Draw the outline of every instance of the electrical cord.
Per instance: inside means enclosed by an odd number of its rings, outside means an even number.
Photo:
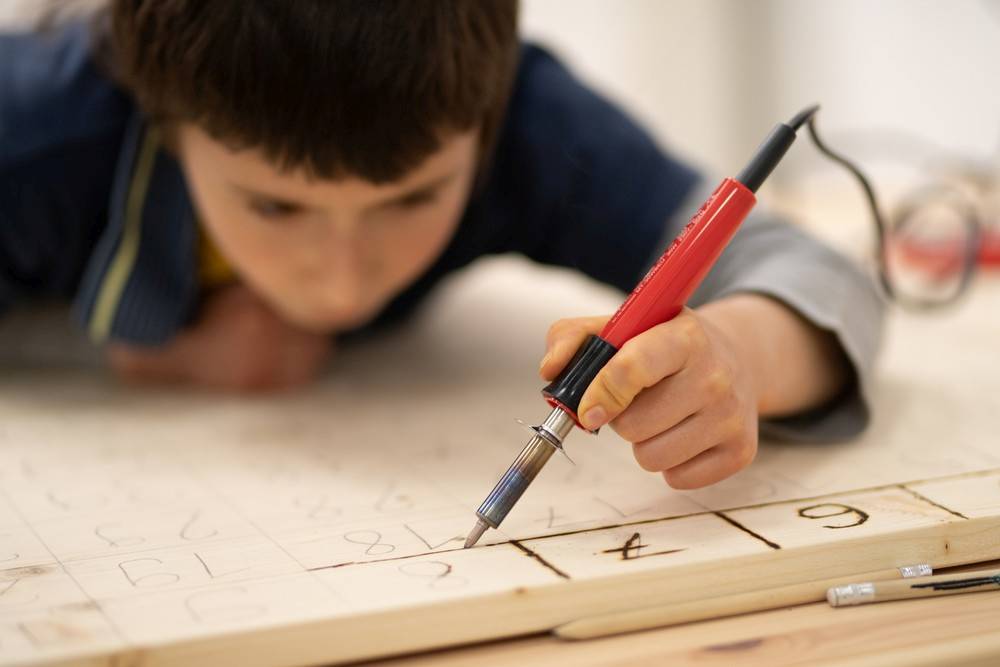
[[[889,299],[906,308],[917,310],[928,310],[944,305],[949,302],[934,299],[914,297],[901,293],[892,282],[888,265],[888,247],[891,235],[891,231],[881,212],[876,194],[870,180],[857,165],[846,157],[830,148],[820,137],[816,128],[815,114],[820,109],[817,104],[800,112],[789,121],[788,126],[796,130],[806,123],[810,137],[817,149],[825,156],[848,170],[861,186],[868,204],[876,231],[876,256],[880,285]],[[962,218],[968,231],[963,251],[962,273],[955,293],[955,298],[965,292],[973,277],[980,240],[980,225],[974,217]]]

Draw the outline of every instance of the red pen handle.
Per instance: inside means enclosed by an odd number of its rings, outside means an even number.
[[[776,166],[794,141],[796,129],[808,121],[819,107],[813,106],[802,111],[787,124],[777,124],[738,176],[723,181],[631,293],[599,334],[589,337],[559,376],[542,391],[549,405],[567,412],[580,426],[577,410],[583,395],[601,369],[627,341],[652,327],[676,316],[704,278],[756,202],[754,193]]]
[[[577,408],[585,390],[600,370],[625,342],[652,327],[675,317],[704,278],[756,202],[754,193],[738,181],[728,178],[723,181],[635,288],[602,330],[599,336],[590,336],[558,378],[542,391],[549,404],[569,413],[579,425]]]
[[[726,178],[717,188],[627,298],[600,333],[600,337],[618,349],[630,339],[656,325],[668,321],[678,314],[709,271],[756,202],[755,194],[733,178]]]

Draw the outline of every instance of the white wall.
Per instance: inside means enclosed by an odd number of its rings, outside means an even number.
[[[552,46],[588,80],[629,107],[665,142],[721,173],[735,171],[774,122],[786,119],[803,105],[818,100],[823,106],[820,127],[831,141],[870,163],[926,157],[929,143],[964,155],[997,161],[1000,150],[1000,0],[576,0],[522,0],[523,32]],[[776,178],[786,180],[824,167],[819,159],[804,159],[813,152],[798,145]]]
[[[729,87],[743,87],[742,77],[732,76],[739,49],[733,42],[742,40],[734,27],[752,18],[749,3],[714,0],[522,0],[522,33],[554,49],[581,77],[629,108],[657,137],[689,158],[695,158],[719,170],[730,161],[740,134],[734,126],[734,101],[739,98]]]
[[[54,10],[57,16],[61,16],[63,12],[71,14],[86,11],[95,6],[101,5],[106,0],[0,0],[0,26],[9,27],[22,27],[32,25],[36,18],[43,13]]]
[[[830,140],[875,167],[893,162],[913,164],[929,155],[931,145],[997,163],[1000,158],[1000,0],[552,0],[522,0],[523,34],[551,45],[581,76],[622,103],[662,141],[683,155],[721,174],[736,171],[771,126],[813,100],[822,103],[821,127]],[[788,183],[800,176],[829,168],[807,147],[797,146],[774,179]],[[0,25],[20,19],[52,0],[0,0]],[[56,4],[91,4],[97,0],[56,0]]]

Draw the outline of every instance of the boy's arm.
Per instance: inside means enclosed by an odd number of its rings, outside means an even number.
[[[198,320],[160,347],[144,347],[117,342],[108,344],[107,353],[111,369],[126,380],[138,383],[182,383],[232,391],[251,392],[295,387],[312,379],[322,371],[332,349],[332,341],[329,335],[303,331],[286,322],[247,287],[236,283],[216,289],[205,297]]]
[[[778,417],[796,414],[827,403],[845,389],[851,378],[851,365],[834,335],[817,327],[783,303],[765,295],[748,292],[723,296],[698,308],[697,313],[725,333],[744,361],[753,380],[757,411],[761,417]]]
[[[871,384],[885,313],[885,305],[873,281],[853,262],[805,232],[762,208],[752,212],[692,299],[691,305],[702,311],[711,310],[714,302],[738,295],[758,295],[780,305],[817,334],[835,345],[841,362],[846,364],[847,375],[840,391],[793,411],[774,401],[766,400],[761,429],[768,436],[802,440],[827,441],[854,437],[864,430],[870,420]],[[786,368],[789,359],[776,356],[768,371],[774,382],[783,382],[785,373],[794,371],[797,367]],[[746,337],[760,339],[760,330],[743,327]],[[706,193],[706,188],[698,187],[693,196]],[[742,314],[738,316],[749,327],[750,321]],[[867,220],[855,220],[852,224],[865,225]]]

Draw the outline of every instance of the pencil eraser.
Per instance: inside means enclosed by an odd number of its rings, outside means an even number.
[[[827,600],[831,606],[845,606],[862,604],[874,600],[875,588],[873,584],[869,582],[832,587],[827,590]]]

